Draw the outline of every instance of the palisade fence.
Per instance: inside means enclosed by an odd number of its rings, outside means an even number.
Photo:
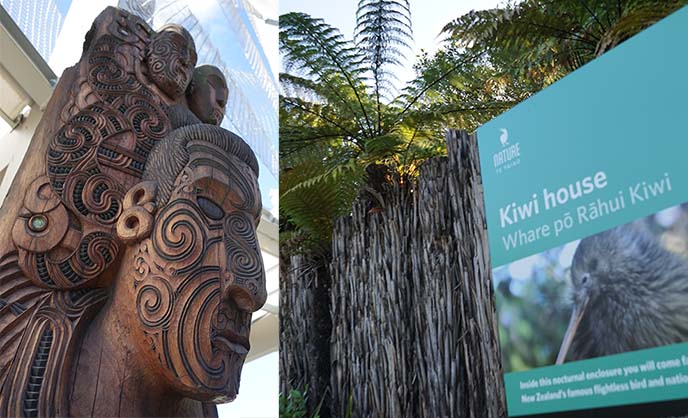
[[[280,369],[280,394],[287,395],[291,390],[308,391],[308,411],[314,411],[320,407],[320,418],[327,418],[331,416],[329,412],[330,346],[331,323],[330,314],[330,275],[327,263],[321,258],[317,260],[310,259],[302,255],[297,255],[287,260],[280,258],[280,332],[279,347]]]
[[[329,302],[331,311],[330,360],[329,377],[329,390],[309,384],[312,405],[325,397],[333,417],[345,418],[348,411],[352,418],[387,417],[437,418],[441,417],[500,418],[506,416],[493,290],[491,286],[487,237],[476,138],[461,131],[450,131],[447,136],[448,156],[430,160],[423,165],[418,181],[391,183],[383,193],[382,210],[369,211],[366,200],[359,200],[353,206],[351,215],[337,221],[333,236],[330,299],[308,298],[314,291],[305,289],[313,279],[295,269],[304,259],[292,258],[290,272],[283,281],[281,313],[283,344],[280,348],[282,392],[313,381],[308,366],[295,367],[297,354],[312,356],[313,346],[298,346],[314,339],[304,335],[314,329],[298,322],[312,315],[316,307]],[[293,340],[294,332],[302,326],[309,330]],[[298,359],[307,365],[308,359]]]

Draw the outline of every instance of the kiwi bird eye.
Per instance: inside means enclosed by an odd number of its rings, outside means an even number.
[[[615,354],[633,350],[671,344],[675,341],[688,341],[688,330],[685,312],[688,312],[688,260],[668,250],[646,225],[628,223],[581,240],[573,257],[576,261],[572,276],[572,313],[557,358],[559,365],[567,358],[578,360]]]

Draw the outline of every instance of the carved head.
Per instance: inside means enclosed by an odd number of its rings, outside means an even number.
[[[222,72],[217,67],[210,65],[204,65],[196,68],[194,71],[192,80],[186,92],[188,104],[190,109],[202,122],[219,126],[223,120],[228,97],[228,89],[226,80]]]
[[[192,73],[196,63],[197,56],[193,39],[187,30],[177,24],[170,24],[162,27],[151,39],[145,53],[150,78],[163,92],[173,99],[182,97],[191,79]]]
[[[256,233],[261,210],[261,202],[257,181],[258,167],[253,153],[239,137],[217,127],[199,124],[176,130],[151,153],[143,182],[128,191],[124,199],[122,215],[117,223],[117,236],[130,246],[121,268],[131,270],[131,315],[136,315],[142,332],[140,351],[152,367],[158,369],[164,381],[182,395],[205,401],[231,401],[238,392],[240,372],[248,350],[251,315],[266,302],[265,275]]]

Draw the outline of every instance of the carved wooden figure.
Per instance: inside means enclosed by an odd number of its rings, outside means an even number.
[[[265,274],[255,232],[261,212],[257,159],[241,138],[219,127],[227,100],[227,84],[219,70],[208,65],[195,68],[196,54],[192,37],[182,27],[171,25],[154,32],[138,17],[111,7],[100,14],[87,35],[81,60],[62,75],[0,213],[0,417],[99,416],[216,416],[215,403],[233,400],[238,391],[240,372],[247,353],[251,314],[265,304]]]

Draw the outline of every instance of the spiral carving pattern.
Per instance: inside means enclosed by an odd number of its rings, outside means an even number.
[[[264,270],[256,235],[255,221],[252,213],[241,211],[218,211],[222,216],[210,217],[197,202],[203,196],[198,196],[192,180],[195,172],[186,170],[180,173],[173,197],[156,216],[153,236],[139,245],[139,254],[135,259],[137,306],[140,321],[153,340],[154,352],[152,358],[160,361],[167,371],[169,379],[182,390],[191,387],[206,394],[231,400],[238,389],[240,371],[247,352],[251,313],[238,308],[226,286],[230,284],[241,286],[258,299],[259,287],[264,285]]]
[[[69,259],[69,263],[73,270],[81,278],[86,280],[97,278],[102,273],[103,267],[109,265],[113,261],[119,250],[119,245],[112,235],[100,232],[95,232],[89,234],[82,238],[77,252]]]
[[[183,373],[188,375],[195,385],[203,385],[213,391],[221,390],[227,385],[225,374],[227,367],[225,353],[220,354],[213,351],[212,332],[210,327],[216,314],[216,308],[220,303],[219,279],[206,278],[199,283],[180,288],[180,294],[181,310],[179,320],[179,329],[184,331],[176,336],[174,343],[179,353],[188,353],[180,358]],[[189,334],[192,338],[186,338]]]
[[[153,247],[156,253],[165,261],[166,267],[177,274],[181,274],[197,266],[203,255],[205,243],[207,239],[206,230],[203,226],[203,221],[198,214],[198,211],[193,203],[187,200],[178,200],[172,205],[167,205],[158,216],[153,237]]]
[[[127,72],[122,64],[125,59],[124,57],[118,57],[118,47],[119,41],[110,35],[104,35],[96,42],[88,59],[89,66],[88,77],[88,82],[94,90],[106,98],[113,95],[119,95],[138,90],[142,87],[141,84],[134,75]]]
[[[174,293],[168,281],[158,276],[151,276],[144,285],[138,289],[136,305],[139,317],[144,325],[151,328],[162,327],[167,327],[169,323],[174,303]]]
[[[65,191],[64,195],[72,197],[70,202],[72,207],[87,219],[100,224],[112,224],[117,218],[121,210],[121,203],[123,198],[124,192],[119,184],[111,177],[101,173],[89,175],[88,172],[81,171],[76,173],[68,178],[64,187]]]
[[[26,273],[44,286],[63,288],[71,288],[96,278],[108,269],[116,258],[119,246],[114,235],[114,226],[122,210],[122,201],[126,190],[141,179],[148,156],[155,144],[165,137],[171,128],[163,100],[153,87],[157,79],[154,73],[164,74],[169,80],[171,72],[188,70],[182,65],[189,53],[177,39],[172,42],[151,42],[151,31],[143,21],[132,15],[119,11],[118,17],[107,26],[109,32],[95,37],[99,29],[93,29],[87,39],[87,49],[80,65],[81,76],[75,98],[64,107],[62,114],[69,117],[51,140],[47,154],[47,173],[52,189],[65,207],[74,215],[69,236],[81,235],[81,241],[53,250],[54,254],[25,254],[22,258],[25,262]],[[150,57],[154,61],[145,62],[143,56],[146,45],[155,44]],[[153,65],[146,78],[139,68],[147,63]],[[170,240],[172,252],[180,249]],[[182,231],[183,223],[174,231]]]
[[[222,304],[219,274],[221,270],[216,266],[199,266],[185,274],[166,274],[161,269],[166,256],[153,251],[150,255],[146,250],[148,244],[142,244],[142,250],[137,262],[137,276],[142,278],[136,280],[137,296],[136,304],[139,318],[146,331],[154,340],[155,357],[165,366],[174,382],[181,387],[192,387],[205,393],[228,394],[228,399],[233,397],[238,385],[238,378],[245,354],[232,351],[229,347],[218,347],[217,327],[219,311]],[[241,321],[232,320],[228,327],[235,326],[238,332],[247,334],[250,315],[241,316]]]
[[[146,52],[146,57],[151,78],[157,86],[171,98],[175,99],[183,95],[191,78],[189,69],[194,67],[196,62],[196,54],[192,39],[175,30],[169,30],[158,33],[151,41]]]
[[[225,248],[227,253],[229,270],[234,273],[236,283],[240,284],[244,284],[250,287],[254,296],[257,292],[257,284],[261,281],[264,274],[262,261],[259,247],[256,238],[256,233],[254,223],[247,213],[243,212],[233,212],[226,216],[224,237],[225,243]]]
[[[98,278],[103,271],[104,266],[110,265],[118,253],[120,244],[116,241],[112,235],[100,232],[94,232],[82,237],[77,248],[71,252],[69,256],[62,260],[53,260],[48,253],[20,250],[19,255],[19,264],[24,271],[31,271],[36,273],[28,277],[38,286],[56,289],[71,289],[80,287],[86,284],[91,280]]]
[[[144,95],[138,94],[131,94],[124,98],[122,108],[126,108],[124,115],[126,120],[130,121],[139,143],[147,145],[146,151],[150,153],[150,149],[158,141],[165,137],[169,130],[169,122],[165,113],[161,106],[154,102]]]

